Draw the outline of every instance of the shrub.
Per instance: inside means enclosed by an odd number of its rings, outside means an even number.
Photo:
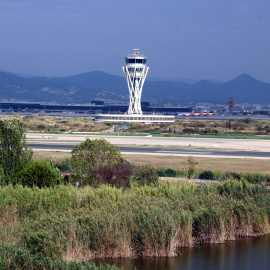
[[[238,122],[242,122],[247,124],[259,122],[257,120],[247,117],[248,118],[239,119]]]
[[[214,179],[214,173],[210,170],[204,170],[206,171],[202,171],[199,175],[199,179],[207,179],[209,180],[212,179],[210,180]]]
[[[62,172],[70,172],[71,170],[71,159],[69,158],[63,158],[65,159],[61,159],[54,161],[53,162],[54,167],[56,167]]]
[[[156,185],[158,184],[158,180],[159,178],[155,168],[149,165],[144,165],[146,166],[142,166],[134,167],[133,170],[133,179],[138,182],[142,185]]]
[[[109,184],[113,186],[119,187],[126,186],[130,186],[130,178],[132,175],[132,167],[128,162],[124,161],[124,162],[109,166],[100,167],[95,171],[91,173],[95,175],[94,186],[98,186],[102,184]]]
[[[196,130],[193,128],[184,128],[183,131],[183,133],[196,133]]]
[[[44,130],[48,127],[44,124],[38,124],[37,127],[38,130]]]
[[[74,173],[72,177],[74,182],[78,181],[81,185],[92,184],[95,175],[92,173],[95,172],[101,167],[111,166],[121,162],[121,157],[120,150],[115,146],[103,139],[99,139],[91,140],[87,138],[84,142],[74,148],[72,151],[71,165]]]
[[[175,172],[177,171],[171,168],[167,168],[165,171],[165,175],[169,177],[176,177],[177,173]]]
[[[193,157],[189,157],[187,161],[188,163],[188,167],[189,165],[188,170],[188,177],[190,180],[193,176],[195,172],[196,162]]]
[[[183,169],[179,170],[178,170],[171,168],[165,168],[159,167],[155,169],[157,170],[156,171],[159,177],[187,177],[187,171]]]
[[[38,186],[39,188],[53,186],[60,183],[61,181],[61,177],[59,173],[56,169],[47,162],[43,161],[32,161],[25,166],[22,171],[19,172],[16,176],[16,181],[24,186],[28,186],[30,187],[34,186]]]

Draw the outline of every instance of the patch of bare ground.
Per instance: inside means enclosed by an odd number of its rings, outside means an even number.
[[[61,152],[45,151],[33,151],[33,157],[35,160],[48,159],[48,158],[57,159],[71,158],[71,153],[69,152]]]
[[[198,164],[197,164],[196,168],[206,170],[232,171],[247,172],[253,172],[270,173],[270,160],[246,159],[229,159],[231,158],[226,159],[222,158],[223,159],[213,158],[205,158],[199,157],[195,159]],[[142,155],[122,155],[123,158],[132,163],[136,165],[141,165],[150,164],[154,166],[175,168],[176,169],[187,169],[188,167],[187,161],[187,157],[172,156],[164,156]]]
[[[230,171],[241,172],[253,172],[270,173],[270,160],[246,159],[234,159],[226,158],[228,159],[209,158],[205,158],[199,157],[195,159],[198,164],[197,164],[196,168],[206,170]],[[175,156],[166,156],[144,155],[135,154],[131,155],[122,155],[122,157],[131,163],[135,165],[144,165],[149,164],[154,166],[163,167],[167,167],[177,169],[188,169],[187,157]],[[34,159],[46,159],[50,158],[55,159],[62,159],[71,157],[71,153],[69,152],[38,151],[34,151],[33,155]]]

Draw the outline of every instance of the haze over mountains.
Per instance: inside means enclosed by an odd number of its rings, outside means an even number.
[[[114,100],[120,102],[128,102],[129,96],[127,85],[124,77],[112,75],[99,71],[90,72],[66,77],[54,77],[50,78],[46,77],[29,77],[21,76],[5,72],[0,72],[0,99],[19,101],[35,102],[76,103],[80,104],[90,103],[92,99]],[[174,105],[183,105],[194,104],[200,102],[226,104],[229,97],[233,97],[237,103],[264,104],[270,104],[270,84],[259,81],[249,75],[243,74],[238,77],[227,82],[220,83],[204,80],[193,83],[187,83],[179,81],[164,80],[160,81],[146,79],[142,94],[142,100],[159,103],[170,103]]]

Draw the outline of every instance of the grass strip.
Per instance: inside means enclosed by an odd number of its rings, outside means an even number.
[[[140,137],[144,136],[148,136],[150,135],[154,137],[182,137],[203,138],[214,138],[235,139],[247,139],[266,140],[270,140],[270,136],[264,136],[249,134],[203,134],[205,135],[197,134],[184,134],[164,133],[158,133],[160,134],[154,133],[136,133],[128,132],[110,133],[106,133],[102,132],[98,133],[94,132],[90,133],[74,133],[70,132],[67,134],[86,135],[98,135],[119,136],[140,136]]]

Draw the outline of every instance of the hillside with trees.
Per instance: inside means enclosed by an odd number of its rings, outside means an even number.
[[[0,99],[33,102],[49,102],[64,103],[68,104],[73,103],[81,104],[90,103],[91,99],[112,100],[119,102],[128,102],[128,89],[124,77],[112,75],[99,71],[85,73],[61,78],[55,77],[50,78],[46,77],[41,77],[25,78],[17,75],[4,72],[0,72]],[[153,81],[146,79],[142,94],[142,100],[158,103],[169,103],[175,105],[181,104],[184,105],[193,104],[199,102],[218,103],[223,104],[227,103],[228,97],[233,96],[238,103],[263,104],[270,104],[270,84],[259,81],[249,75],[243,74],[227,82],[220,83],[204,80],[192,84],[176,81]]]

